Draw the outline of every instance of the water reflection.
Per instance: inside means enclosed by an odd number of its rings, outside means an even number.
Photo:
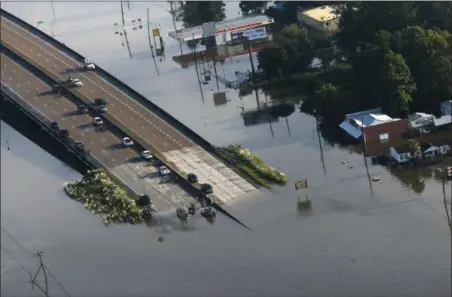
[[[337,144],[333,130],[328,131],[324,122],[319,123],[321,137],[318,137],[315,118],[297,111],[304,94],[300,91],[292,94],[285,89],[268,91],[266,100],[261,91],[240,97],[237,91],[230,89],[224,90],[230,103],[216,107],[212,99],[218,87],[200,84],[194,69],[184,69],[170,58],[158,63],[161,76],[149,71],[151,60],[136,60],[137,52],[150,50],[145,30],[136,30],[128,36],[135,59],[130,59],[111,30],[96,30],[107,21],[120,17],[117,3],[61,3],[67,6],[67,17],[85,10],[99,11],[99,16],[63,23],[64,27],[57,25],[57,37],[70,46],[90,55],[98,63],[169,112],[215,145],[238,143],[258,153],[265,161],[287,173],[290,179],[288,185],[261,192],[258,196],[228,205],[228,209],[254,229],[251,233],[220,217],[213,226],[200,219],[192,220],[193,232],[177,232],[176,225],[157,230],[135,226],[117,226],[106,229],[80,205],[71,203],[54,188],[41,185],[60,185],[64,180],[78,178],[55,172],[57,180],[47,180],[48,173],[36,172],[24,166],[20,172],[9,171],[6,185],[22,180],[28,187],[2,187],[2,223],[8,222],[33,251],[38,246],[50,251],[50,263],[73,295],[77,296],[147,295],[151,284],[154,295],[181,295],[212,296],[220,291],[237,296],[246,292],[249,296],[278,295],[297,296],[302,292],[313,295],[337,294],[362,296],[371,291],[377,295],[393,295],[442,296],[450,293],[450,236],[445,225],[440,183],[432,179],[421,179],[425,184],[423,195],[415,195],[381,165],[369,166],[370,176],[377,175],[382,179],[373,184],[374,195],[370,194],[367,175],[362,155],[351,147]],[[277,114],[279,120],[245,127],[240,108],[258,113],[264,106],[261,100],[269,105],[292,104],[296,112],[287,107]],[[309,195],[313,202],[312,215],[299,215],[293,181],[301,177],[309,178]],[[231,80],[235,78],[235,71],[246,72],[251,68],[248,54],[227,59],[217,68],[217,74]],[[155,22],[161,22],[162,31],[174,27],[168,13],[150,3],[134,2],[129,13],[143,14],[149,6]],[[33,23],[37,12],[45,18],[52,18],[41,10],[30,11],[17,3],[1,3]],[[88,21],[93,30],[83,36],[69,34],[81,21]],[[180,54],[180,43],[167,39],[165,46],[166,55],[173,56]],[[18,163],[5,163],[6,148],[2,153],[2,167],[8,165],[18,169]],[[429,281],[425,281],[425,267],[429,267]],[[111,6],[116,14],[104,17]],[[183,44],[185,54],[193,51]],[[91,40],[103,40],[93,47]],[[332,267],[341,267],[340,275]],[[13,141],[10,150],[16,150]],[[340,164],[345,158],[349,164]],[[30,154],[26,146],[23,152]],[[423,286],[411,286],[415,282]]]

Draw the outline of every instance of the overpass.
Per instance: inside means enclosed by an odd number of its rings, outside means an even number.
[[[108,112],[104,115],[105,119],[111,123],[133,139],[144,148],[149,150],[168,164],[173,169],[183,176],[190,172],[197,175],[200,183],[208,183],[212,185],[216,196],[220,202],[227,202],[234,199],[241,198],[257,189],[234,171],[221,162],[215,153],[212,145],[160,108],[98,66],[95,72],[84,72],[82,67],[83,57],[56,40],[12,15],[2,10],[1,21],[1,41],[2,45],[23,58],[29,63],[45,72],[51,78],[57,80],[65,80],[69,71],[73,77],[79,78],[84,84],[83,88],[71,89],[72,95],[87,103],[99,97],[109,100]],[[45,111],[47,107],[45,103],[34,105],[39,111]],[[105,145],[99,152],[108,155],[109,151]],[[19,90],[22,86],[13,86],[15,90]]]

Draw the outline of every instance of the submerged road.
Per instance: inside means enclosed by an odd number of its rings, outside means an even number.
[[[149,195],[157,209],[161,211],[174,210],[195,200],[176,184],[165,182],[159,176],[156,168],[145,164],[141,159],[139,153],[133,149],[123,147],[121,141],[122,136],[112,127],[107,126],[107,130],[99,131],[93,126],[92,121],[94,114],[78,114],[76,105],[71,99],[63,94],[59,95],[51,93],[51,82],[38,77],[5,54],[1,52],[1,81],[44,115],[48,119],[59,123],[61,128],[67,129],[74,140],[82,141],[94,157],[101,161],[104,165],[138,193]]]
[[[82,95],[90,99],[103,98],[109,100],[108,112],[122,124],[144,139],[149,142],[182,172],[189,173],[195,173],[198,177],[200,183],[210,183],[214,188],[215,195],[223,202],[242,197],[256,190],[253,186],[200,147],[196,145],[180,132],[122,91],[117,87],[94,72],[84,72],[81,62],[47,42],[3,16],[1,16],[1,42],[14,48],[23,55],[33,60],[35,64],[45,68],[61,80],[66,80],[69,72],[73,78],[79,78],[85,86],[77,89]]]

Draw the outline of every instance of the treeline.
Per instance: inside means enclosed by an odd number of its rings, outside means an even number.
[[[274,46],[264,50],[258,54],[259,66],[259,74],[256,79],[266,80],[283,79],[299,75],[299,84],[305,83],[307,77],[312,88],[312,76],[305,75],[315,70],[310,69],[311,60],[316,56],[322,59],[323,69],[315,79],[316,85],[302,107],[306,111],[330,117],[342,117],[345,113],[380,106],[391,116],[404,116],[411,111],[421,111],[439,113],[439,102],[452,98],[452,2],[349,2],[338,6],[338,11],[341,15],[339,25],[340,31],[331,39],[323,43],[314,43],[309,40],[304,30],[298,25],[289,12],[277,10],[280,15],[289,15],[285,25],[275,36]]]

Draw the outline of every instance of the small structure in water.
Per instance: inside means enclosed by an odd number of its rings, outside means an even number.
[[[179,218],[181,222],[187,222],[188,220],[189,215],[189,211],[186,207],[182,207],[177,209],[176,212],[177,217]]]
[[[208,218],[214,218],[216,217],[216,213],[214,209],[213,208],[209,206],[210,207],[206,207],[200,210],[202,211],[200,212],[203,217]]]

